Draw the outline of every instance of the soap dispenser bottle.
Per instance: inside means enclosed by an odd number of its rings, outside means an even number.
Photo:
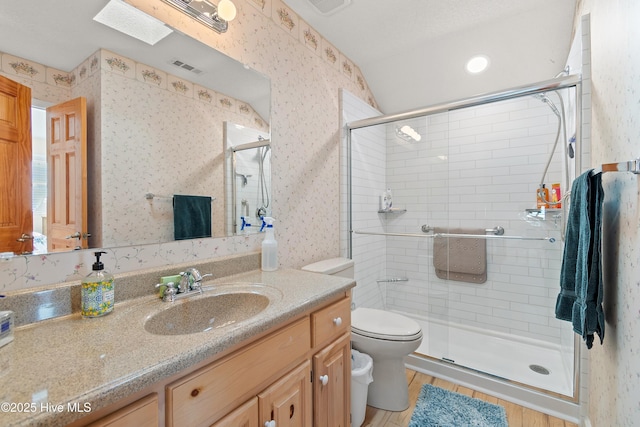
[[[391,211],[392,209],[393,204],[392,197],[392,192],[390,188],[387,188],[385,192],[383,194],[383,210],[386,211]]]
[[[277,253],[277,242],[275,239],[273,226],[274,218],[270,217],[263,217],[263,221],[261,231],[265,230],[266,235],[262,243],[262,271],[276,271],[278,266]]]
[[[97,259],[92,268],[93,271],[82,280],[81,289],[81,314],[83,318],[89,318],[100,317],[113,311],[114,305],[114,276],[104,270],[104,266],[100,259],[101,255],[107,253],[103,251],[93,252]]]

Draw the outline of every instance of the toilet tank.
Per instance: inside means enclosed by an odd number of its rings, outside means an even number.
[[[341,277],[354,279],[354,264],[353,260],[346,258],[339,257],[337,258],[327,259],[302,267],[302,270]]]

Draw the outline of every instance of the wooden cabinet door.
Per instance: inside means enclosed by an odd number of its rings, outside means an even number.
[[[0,252],[29,253],[33,250],[33,242],[32,238],[33,228],[32,197],[32,174],[31,102],[31,91],[29,87],[21,85],[7,78],[0,76]]]
[[[258,400],[256,396],[211,426],[212,427],[258,427]]]
[[[314,396],[313,400],[314,422],[314,427],[350,427],[350,390],[351,380],[350,333],[346,333],[313,357],[313,386]]]
[[[258,395],[259,400],[260,426],[265,426],[267,422],[275,421],[275,426],[280,427],[306,427],[311,426],[312,414],[312,392],[310,374],[310,361],[306,361]]]

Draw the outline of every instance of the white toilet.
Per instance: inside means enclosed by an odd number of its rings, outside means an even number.
[[[404,361],[404,357],[413,352],[419,347],[423,336],[421,329],[418,323],[402,315],[377,309],[363,308],[357,308],[352,313],[351,319],[352,325],[352,344],[353,348],[372,357],[373,361],[373,380],[368,389],[367,404],[374,407],[389,411],[402,411],[408,408],[409,404],[408,391]],[[303,270],[346,277],[354,278],[354,265],[352,260],[344,258],[333,258],[305,266]]]

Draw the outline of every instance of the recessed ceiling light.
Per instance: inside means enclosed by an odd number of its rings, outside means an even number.
[[[483,55],[478,55],[471,58],[466,64],[466,71],[472,74],[476,74],[484,71],[488,68],[489,64],[489,58]]]
[[[154,45],[173,31],[159,20],[120,0],[110,0],[107,4],[93,19],[116,30],[149,44]]]

